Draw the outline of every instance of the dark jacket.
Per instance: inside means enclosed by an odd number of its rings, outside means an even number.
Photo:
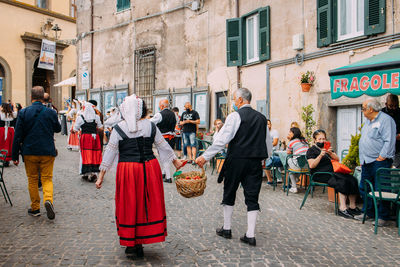
[[[26,155],[39,155],[56,156],[56,151],[54,141],[54,133],[57,133],[61,131],[61,126],[58,121],[57,114],[54,110],[47,108],[40,102],[35,102],[30,106],[25,108],[20,111],[18,117],[15,129],[15,134],[13,143],[12,160],[15,161],[19,159],[19,154]]]

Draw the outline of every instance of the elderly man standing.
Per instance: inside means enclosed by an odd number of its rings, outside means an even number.
[[[175,132],[174,134],[176,122],[177,124],[175,113],[169,109],[169,101],[166,99],[162,99],[159,103],[160,112],[156,113],[150,121],[156,124],[164,138],[171,147],[173,149],[175,145],[174,144]],[[162,171],[165,177],[163,180],[168,183],[172,183],[170,168],[170,163],[166,162],[168,163],[163,164]]]
[[[228,144],[228,149],[226,159],[221,171],[220,177],[224,177],[224,189],[222,202],[224,215],[224,226],[216,230],[216,234],[225,238],[231,238],[231,219],[236,196],[236,191],[241,183],[244,190],[245,203],[247,206],[247,218],[248,226],[247,231],[244,236],[240,238],[241,241],[252,246],[256,246],[255,229],[257,216],[260,209],[258,199],[262,181],[262,160],[268,157],[272,150],[272,143],[267,126],[267,119],[260,113],[252,108],[250,104],[252,96],[251,92],[245,88],[240,88],[234,92],[233,97],[234,102],[233,107],[236,112],[231,113],[226,119],[225,124],[221,129],[213,143],[202,155],[196,159],[196,163],[201,167]]]
[[[376,189],[378,181],[376,175],[376,171],[380,168],[390,168],[392,164],[395,153],[396,131],[396,125],[393,119],[385,113],[380,111],[381,107],[380,104],[376,98],[369,98],[362,103],[362,111],[367,120],[361,130],[361,137],[359,143],[359,156],[362,169],[362,173],[360,185],[360,192],[363,197],[364,195],[364,181],[369,180],[374,186]],[[378,222],[378,226],[385,226],[389,218],[389,202],[382,202],[379,206],[378,214],[379,218]],[[374,211],[372,201],[369,197],[367,207],[363,207],[363,212],[367,214],[367,219],[374,217]],[[362,219],[362,215],[358,215],[356,219]]]
[[[28,214],[34,216],[40,216],[40,198],[38,188],[38,178],[40,172],[43,188],[43,199],[45,208],[47,212],[47,217],[51,220],[55,218],[55,214],[53,204],[53,184],[52,180],[53,174],[53,167],[56,154],[56,150],[54,140],[54,133],[59,133],[61,130],[61,126],[58,121],[57,114],[54,110],[45,107],[42,103],[44,99],[44,89],[40,86],[34,86],[31,93],[32,101],[32,105],[21,110],[18,117],[13,145],[12,159],[15,165],[19,165],[19,153],[22,152],[23,159],[25,163],[25,168],[28,179],[28,187],[31,200],[31,207],[28,211]]]

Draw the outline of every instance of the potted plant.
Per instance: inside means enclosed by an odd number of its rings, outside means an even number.
[[[315,80],[315,76],[313,71],[307,71],[306,73],[302,73],[300,78],[300,82],[302,89],[303,92],[309,92],[311,87],[313,84]]]
[[[304,106],[302,108],[302,120],[304,121],[305,125],[305,132],[304,130],[305,137],[308,143],[310,143],[312,139],[313,128],[316,124],[315,120],[313,118],[314,109],[312,104],[308,104],[310,105]]]

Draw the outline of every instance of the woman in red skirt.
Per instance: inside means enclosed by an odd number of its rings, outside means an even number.
[[[67,116],[68,120],[72,121],[72,123],[69,135],[67,148],[70,150],[79,150],[79,136],[78,132],[74,132],[73,129],[76,120],[78,109],[77,110],[77,105],[78,101],[77,100],[73,100],[71,107],[72,105],[72,107],[67,114]]]
[[[88,102],[85,102],[83,113],[77,117],[75,122],[74,129],[75,133],[81,128],[80,145],[81,156],[80,159],[80,173],[83,179],[87,180],[88,179],[93,182],[97,179],[97,174],[99,171],[99,167],[102,160],[102,151],[101,147],[100,138],[97,133],[97,129],[102,128],[100,117],[96,115],[92,104]]]
[[[0,150],[4,149],[7,150],[6,160],[5,165],[6,167],[9,166],[9,161],[11,161],[12,147],[13,140],[14,136],[14,127],[10,127],[13,120],[17,117],[17,112],[14,107],[14,106],[9,103],[4,103],[1,105],[0,118]]]
[[[159,163],[153,153],[152,147],[153,143],[159,152],[161,162],[172,162],[178,170],[182,166],[182,161],[177,159],[172,149],[164,139],[155,124],[146,119],[147,111],[145,103],[134,95],[125,98],[124,102],[120,106],[120,111],[124,120],[117,124],[112,131],[100,168],[100,174],[96,184],[96,188],[101,188],[105,173],[112,167],[114,160],[118,159],[116,178],[116,193],[115,197],[116,213],[116,224],[121,246],[126,246],[125,253],[129,256],[135,255],[139,258],[144,257],[142,244],[150,244],[164,241],[167,235],[166,218],[162,175]]]

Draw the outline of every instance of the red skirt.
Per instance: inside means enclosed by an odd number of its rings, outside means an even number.
[[[116,182],[116,194],[115,198],[116,210],[116,224],[121,246],[134,246],[137,244],[150,244],[164,241],[167,235],[165,202],[161,169],[156,158],[145,163],[146,167],[146,188],[144,178],[143,163],[131,162],[120,162],[117,167]]]
[[[81,174],[84,174],[94,172],[99,172],[99,167],[101,163],[102,159],[102,155],[99,135],[96,134],[96,138],[93,138],[92,134],[83,133],[80,138],[80,145],[82,164],[81,170]]]
[[[14,128],[12,127],[8,127],[7,137],[5,139],[5,127],[0,127],[0,150],[3,149],[7,150],[8,152],[7,151],[6,161],[11,161],[12,159],[12,146],[14,135]]]
[[[74,150],[78,150],[79,148],[79,137],[78,132],[71,133],[70,131],[68,142],[68,148],[70,148]],[[71,127],[71,131],[73,129],[75,122],[74,122]]]

